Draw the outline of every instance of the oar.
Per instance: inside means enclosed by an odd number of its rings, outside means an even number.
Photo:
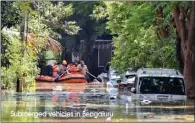
[[[87,73],[91,76],[96,79],[100,82],[102,82],[102,80],[101,79],[96,77],[92,74],[88,72],[85,73]]]
[[[65,70],[60,76],[55,79],[55,81],[56,81],[63,76],[66,72]]]

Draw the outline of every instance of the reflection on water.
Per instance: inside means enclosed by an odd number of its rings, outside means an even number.
[[[81,122],[93,120],[98,122],[111,121],[125,122],[146,121],[190,121],[194,121],[194,107],[193,103],[189,103],[173,104],[168,103],[168,104],[163,103],[159,104],[152,103],[148,105],[143,105],[140,103],[131,103],[131,95],[118,95],[116,99],[110,99],[110,95],[104,91],[99,88],[99,90],[95,88],[90,89],[85,87],[85,90],[80,92],[67,91],[59,92],[47,92],[25,93],[3,93],[2,98],[2,120],[5,121],[52,121],[60,121],[74,119],[81,119]],[[34,114],[29,115],[29,112],[34,113]],[[26,114],[22,116],[25,111]]]

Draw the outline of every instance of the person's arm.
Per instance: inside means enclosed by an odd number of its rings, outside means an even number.
[[[89,72],[87,66],[85,65],[86,72]]]

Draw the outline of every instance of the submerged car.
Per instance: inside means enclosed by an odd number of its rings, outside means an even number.
[[[132,97],[132,101],[135,101],[143,103],[161,102],[168,102],[187,101],[187,98],[185,90],[183,75],[177,70],[173,69],[168,69],[148,68],[143,68],[138,70],[135,79],[135,83],[133,88],[131,88]]]
[[[131,69],[127,71],[126,71],[124,76],[123,77],[122,81],[119,85],[120,90],[121,89],[127,90],[131,91],[129,90],[133,87],[135,80],[136,72],[131,70]]]

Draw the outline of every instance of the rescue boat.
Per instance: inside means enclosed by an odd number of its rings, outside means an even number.
[[[53,77],[49,76],[38,75],[36,78],[36,81],[52,82],[69,83],[87,83],[87,79],[86,81],[85,76],[79,73],[72,73],[68,75],[66,75],[63,77],[57,79]]]
[[[35,80],[38,81],[49,82],[53,82],[57,79],[56,78],[49,76],[41,75],[37,75],[39,76],[36,76]]]
[[[36,77],[36,81],[39,81],[52,82],[68,83],[87,83],[87,80],[86,80],[84,75],[78,72],[78,68],[74,66],[70,66],[69,69],[69,71],[72,73],[58,78],[56,78],[49,76],[45,76],[41,75]]]
[[[67,75],[56,80],[56,82],[69,83],[87,83],[87,80],[86,82],[85,76],[79,73],[72,73],[68,75]]]

